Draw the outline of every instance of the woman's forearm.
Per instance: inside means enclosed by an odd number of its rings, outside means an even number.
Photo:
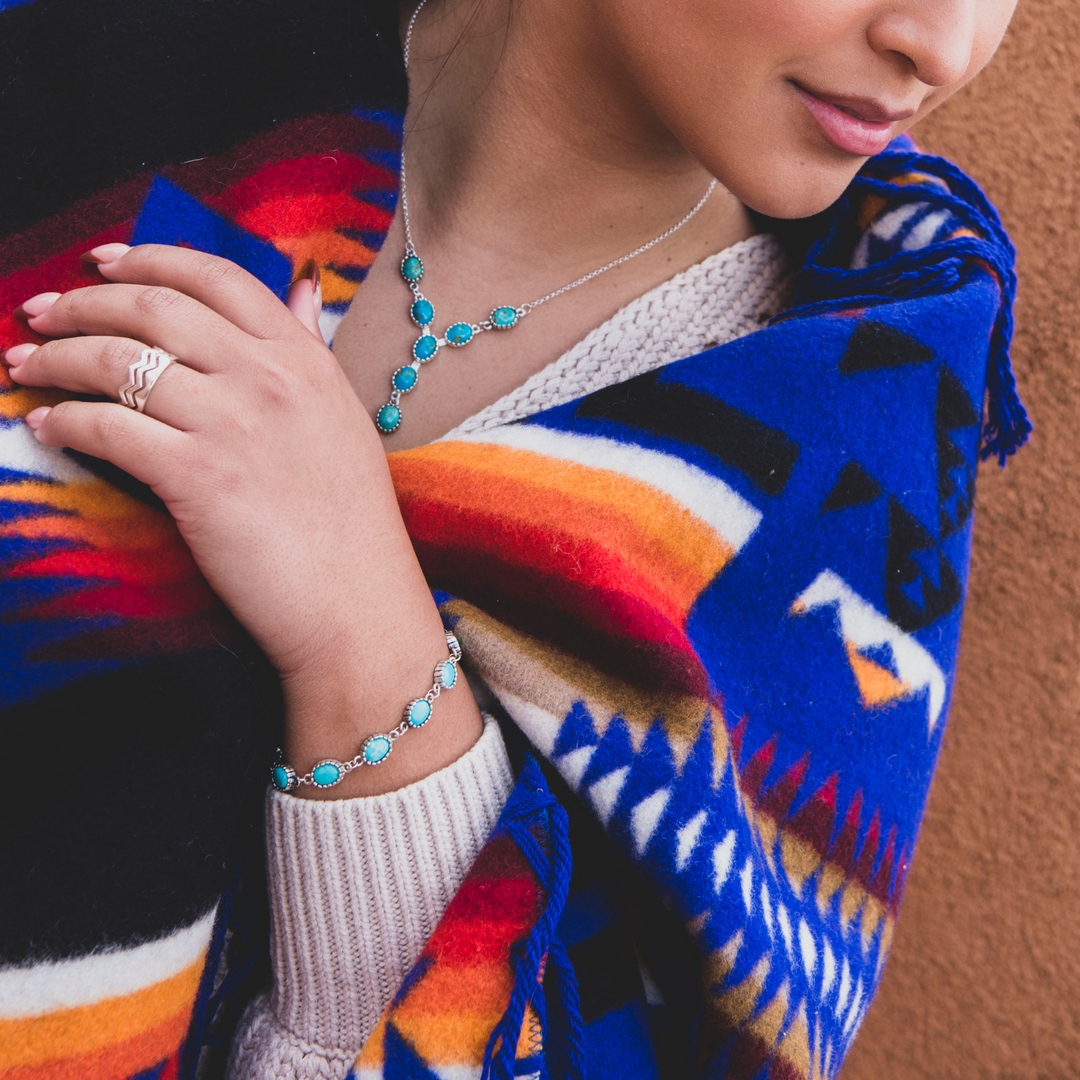
[[[295,666],[283,681],[286,705],[285,757],[300,776],[326,757],[345,762],[355,757],[368,736],[388,733],[401,723],[406,703],[424,696],[432,687],[436,665],[448,660],[449,653],[441,618],[401,522],[396,501],[384,508],[382,534],[400,532],[399,544],[381,537],[386,557],[375,564],[378,568],[341,589],[350,599],[351,618],[337,617],[305,664]],[[393,744],[393,752],[378,765],[356,768],[331,789],[302,785],[293,790],[300,797],[335,799],[381,794],[415,782],[456,761],[479,740],[483,727],[481,715],[463,675],[451,690],[444,690],[433,703],[430,721]],[[388,482],[386,500],[394,499]]]

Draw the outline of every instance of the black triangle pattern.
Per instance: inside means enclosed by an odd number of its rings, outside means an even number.
[[[959,380],[947,367],[943,366],[940,373],[935,417],[936,425],[940,533],[943,540],[963,527],[969,518],[973,508],[976,470],[973,462],[968,460],[952,438],[950,431],[968,428],[979,424],[980,418]]]
[[[830,512],[851,506],[862,505],[872,502],[881,495],[881,488],[877,481],[855,462],[848,462],[844,467],[836,483],[823,502],[822,512]]]
[[[929,625],[952,610],[962,600],[962,585],[959,577],[933,537],[896,499],[889,499],[889,530],[886,555],[886,604],[889,618],[903,631],[912,632]],[[928,560],[935,566],[937,581],[923,568]]]
[[[863,320],[856,328],[840,361],[839,368],[842,373],[847,374],[926,363],[934,358],[933,351],[910,335],[885,323],[868,320]]]

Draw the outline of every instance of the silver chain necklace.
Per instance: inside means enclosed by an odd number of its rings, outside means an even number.
[[[647,243],[624,255],[533,301],[519,306],[505,305],[494,308],[489,317],[479,323],[457,322],[450,324],[441,338],[430,332],[435,314],[433,306],[419,289],[425,266],[417,253],[412,235],[407,198],[406,173],[403,147],[400,185],[403,221],[406,237],[405,252],[399,270],[414,298],[408,313],[422,333],[412,347],[412,362],[395,370],[391,377],[391,392],[389,400],[376,414],[376,427],[383,435],[397,431],[402,421],[400,398],[416,387],[421,366],[432,361],[443,346],[460,349],[481,333],[492,330],[508,331],[533,310],[651,249],[681,229],[701,210],[718,184],[714,178],[705,193],[692,210],[679,222]],[[404,63],[407,71],[412,33],[416,19],[427,0],[421,0],[408,23],[403,48]]]

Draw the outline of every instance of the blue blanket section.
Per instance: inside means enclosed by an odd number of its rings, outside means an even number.
[[[284,300],[292,279],[292,268],[288,259],[269,243],[237,226],[202,204],[169,181],[159,176],[154,179],[134,228],[131,245],[158,243],[192,248],[230,259],[263,281],[280,299]]]
[[[32,2],[32,0],[0,0],[0,13],[8,9],[14,8]]]

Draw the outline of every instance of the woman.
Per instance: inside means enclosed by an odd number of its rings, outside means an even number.
[[[1005,458],[1028,432],[1007,371],[1011,254],[993,213],[963,176],[894,142],[841,200],[859,170],[988,62],[1010,18],[1013,0],[630,2],[431,3],[402,15],[410,94],[398,164],[393,74],[346,115],[299,119],[225,149],[211,136],[128,196],[135,212],[85,211],[62,243],[12,241],[21,302],[7,352],[13,439],[11,598],[20,671],[7,703],[36,760],[46,736],[74,746],[34,789],[35,822],[13,842],[32,879],[12,887],[2,1015],[14,1033],[6,1066],[105,1076],[194,1069],[214,1008],[251,965],[219,962],[225,930],[244,936],[223,873],[243,839],[279,684],[285,725],[267,813],[274,989],[253,999],[232,1037],[231,1076],[461,1075],[834,1075],[877,984],[940,736],[955,658],[984,381],[991,387],[986,449]],[[832,208],[804,231],[818,242],[790,294],[782,245],[766,230]],[[63,872],[39,853],[62,835],[84,872],[85,904],[54,900]],[[386,13],[373,12],[358,63],[387,57]],[[105,286],[78,290],[74,241],[86,260]],[[107,780],[108,800],[74,793],[85,775]],[[214,601],[217,596],[271,664],[270,674]],[[457,688],[458,641],[476,693]]]

